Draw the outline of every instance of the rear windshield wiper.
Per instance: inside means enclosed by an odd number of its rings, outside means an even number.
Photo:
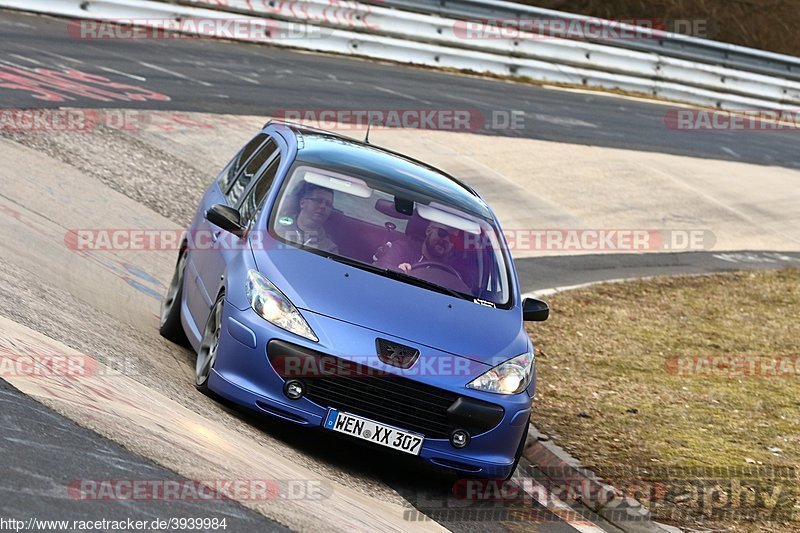
[[[457,298],[471,300],[472,298],[459,292],[441,286],[435,283],[409,275],[400,271],[379,267],[344,257],[326,253],[325,256],[335,261],[375,273],[398,280],[403,281],[416,286],[429,289],[444,294]]]

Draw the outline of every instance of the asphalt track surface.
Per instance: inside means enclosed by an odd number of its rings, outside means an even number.
[[[711,131],[690,133],[668,129],[663,120],[670,106],[592,93],[557,91],[530,85],[437,72],[430,70],[313,53],[303,53],[284,48],[205,40],[82,40],[69,36],[66,21],[5,11],[0,19],[3,61],[1,71],[11,63],[29,68],[71,69],[106,78],[117,83],[127,83],[170,96],[170,101],[119,102],[125,107],[269,116],[279,110],[363,109],[403,109],[478,110],[488,119],[494,111],[524,111],[524,128],[495,130],[490,133],[578,144],[656,152],[800,168],[800,157],[794,132]],[[28,90],[2,91],[2,107],[21,108],[75,105],[75,100],[49,101],[33,98]],[[80,107],[113,107],[109,102],[80,98]]]
[[[289,531],[283,527],[229,500],[198,501],[135,501],[101,500],[88,502],[69,497],[61,488],[79,480],[140,479],[181,480],[179,476],[143,458],[55,413],[21,393],[4,381],[0,380],[0,424],[0,449],[6,465],[0,478],[0,517],[21,519],[35,517],[41,520],[134,520],[151,522],[166,517],[184,518],[205,517],[225,518],[234,532]]]
[[[170,95],[170,100],[120,101],[119,107],[268,115],[277,110],[333,107],[347,109],[478,109],[487,116],[497,110],[524,110],[526,128],[495,133],[549,140],[800,168],[800,160],[794,139],[786,133],[705,133],[694,135],[669,131],[664,125],[665,106],[593,94],[576,93],[317,54],[300,53],[278,48],[199,40],[83,42],[69,37],[64,20],[4,12],[0,14],[0,73],[12,67],[78,70],[116,82],[137,85],[146,77],[146,90]],[[64,514],[89,518],[189,516],[208,515],[206,504],[92,502],[91,506],[68,499],[54,489],[74,479],[129,477],[177,478],[172,473],[39,405],[0,380],[1,432],[0,443],[7,465],[0,486],[2,515],[64,518]],[[517,262],[523,290],[532,291],[605,280],[664,274],[696,274],[748,268],[775,268],[800,262],[800,254],[774,254],[767,251],[730,254],[711,253],[583,256],[524,259]],[[0,79],[0,106],[6,108],[52,107],[56,106],[111,107],[116,102],[62,92],[63,100],[42,100],[30,85],[15,85]],[[237,531],[280,530],[281,526],[232,502],[215,503],[214,514],[229,516]],[[383,480],[419,507],[418,476],[424,471],[408,464],[408,473]],[[359,467],[361,446],[348,451],[337,447],[341,468]],[[573,531],[571,527],[548,515],[538,531]],[[487,529],[487,525],[440,521],[451,530]],[[280,424],[269,424],[267,429],[291,441],[290,430]],[[262,422],[240,413],[248,422],[260,427]],[[312,445],[310,453],[325,453]],[[406,466],[403,460],[392,469]]]
[[[664,275],[696,275],[747,270],[753,270],[800,266],[800,253],[759,251],[744,251],[740,252],[701,252],[634,254],[608,254],[515,259],[523,291],[533,292],[605,281],[613,281]]]

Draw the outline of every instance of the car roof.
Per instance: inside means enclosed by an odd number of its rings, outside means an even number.
[[[269,124],[284,126],[293,132],[298,142],[298,160],[313,165],[318,165],[348,175],[362,176],[386,183],[396,184],[402,188],[430,196],[447,199],[448,203],[455,204],[465,210],[489,219],[495,219],[488,206],[475,190],[447,173],[428,164],[402,154],[340,134],[291,123],[274,121]]]

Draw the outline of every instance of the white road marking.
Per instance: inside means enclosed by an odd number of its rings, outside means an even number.
[[[0,64],[8,65],[9,66],[28,71],[35,67],[33,67],[17,63],[4,59],[0,59]],[[58,64],[56,66],[62,68],[67,69],[69,68],[62,65]]]
[[[297,81],[323,82],[321,83],[335,83],[342,84],[350,86],[355,84],[351,81],[338,79],[336,76],[329,75],[323,78],[317,76],[309,75],[305,76],[301,74]],[[273,78],[282,78],[287,77],[282,74],[271,74],[270,77]]]
[[[374,87],[376,90],[404,98],[414,101],[420,102],[427,105],[432,105],[432,102],[422,99],[403,93],[386,88],[375,85]]]
[[[481,106],[492,107],[496,106],[496,103],[494,104],[486,102],[472,98],[464,97],[450,93],[448,94],[443,94],[446,98],[456,100],[467,102],[473,104],[479,105]]]
[[[741,156],[736,152],[729,148],[724,146],[720,146],[721,150],[734,157],[741,160]]]
[[[591,134],[599,137],[616,138],[626,138],[626,134],[612,132],[605,130],[599,130]]]
[[[714,254],[713,257],[720,260],[732,263],[755,263],[800,262],[800,258],[790,256],[777,252],[766,252],[758,254],[739,252],[730,252],[726,253]],[[540,298],[554,295],[561,292],[581,289],[590,287],[601,284],[613,284],[652,280],[658,276],[645,276],[641,277],[619,278],[605,280],[593,281],[579,284],[547,288],[538,290],[530,291],[521,295],[522,299],[529,298]],[[690,274],[674,274],[669,277],[693,277],[712,276],[716,273],[702,273]]]
[[[53,57],[66,61],[79,64],[84,64],[84,62],[80,60],[48,51],[33,47],[17,43],[14,44],[19,47],[25,48],[31,50]]]
[[[5,26],[16,27],[29,28],[33,28],[33,26],[24,23],[18,22],[7,21],[2,19],[0,19],[0,25]]]
[[[29,67],[3,59],[0,59],[0,63],[11,66],[16,68],[25,69],[27,70]]]
[[[715,254],[713,257],[720,260],[733,263],[766,263],[773,264],[779,262],[798,262],[800,259],[776,252],[757,253],[737,252]]]
[[[522,298],[539,298],[553,295],[561,292],[586,288],[596,285],[607,283],[611,284],[620,283],[624,283],[641,280],[648,280],[653,278],[653,276],[649,276],[645,277],[619,278],[614,279],[595,281],[572,285],[549,288],[532,291],[522,294]]]
[[[138,81],[145,82],[147,81],[147,78],[131,74],[126,73],[112,68],[101,66],[96,67],[107,72],[116,74],[130,78]]]
[[[339,79],[338,77],[332,74],[327,74],[327,78],[336,83],[339,83],[347,85],[351,85],[355,84],[352,81]]]
[[[191,59],[173,58],[172,61],[173,63],[182,64],[187,64],[195,66],[203,67],[207,66],[205,62]]]
[[[210,66],[208,69],[228,76],[236,78],[249,83],[257,85],[261,85],[261,82],[255,79],[247,77],[246,76],[237,74],[227,70],[215,68]]]
[[[16,54],[8,54],[9,56],[14,57],[21,60],[29,62],[36,65],[45,66],[47,66],[37,60]]]
[[[195,79],[175,71],[145,62],[141,61],[137,61],[137,63],[145,67],[158,71],[172,75],[180,79],[184,79],[208,87],[212,87],[213,85],[207,82],[200,80]]]
[[[536,113],[532,116],[539,122],[544,122],[556,125],[570,127],[574,126],[590,128],[599,128],[596,124],[577,119],[572,118],[555,116]]]

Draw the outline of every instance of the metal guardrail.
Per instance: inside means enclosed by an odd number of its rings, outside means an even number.
[[[604,87],[614,86],[614,80],[599,74],[621,75],[616,79],[618,88],[669,98],[676,98],[708,105],[708,94],[677,90],[676,84],[698,90],[727,94],[726,101],[735,96],[746,99],[767,100],[774,104],[800,105],[800,82],[702,63],[696,63],[660,54],[630,50],[615,46],[622,40],[598,44],[520,32],[513,39],[505,38],[471,39],[466,33],[466,25],[463,20],[415,13],[353,1],[332,3],[328,0],[303,0],[284,2],[261,2],[250,0],[173,0],[182,4],[197,5],[273,18],[303,22],[379,36],[387,36],[399,39],[502,56],[506,61],[507,69],[498,73],[526,76],[542,81],[583,85],[599,84]],[[560,73],[545,73],[541,61],[564,67]],[[765,107],[739,98],[737,106]],[[586,21],[586,17],[569,15],[577,20]],[[724,107],[718,99],[711,104]],[[643,85],[642,80],[653,81],[648,85]],[[475,3],[484,7],[493,3]],[[635,43],[651,39],[635,39]],[[531,65],[527,60],[540,62]],[[637,83],[629,78],[640,78]]]
[[[800,57],[786,55],[675,33],[653,30],[650,39],[630,40],[613,43],[618,47],[646,52],[651,52],[700,63],[712,64],[755,73],[800,81]],[[394,8],[400,10],[460,19],[542,19],[587,20],[587,16],[563,12],[499,0],[360,0],[365,4]],[[591,18],[604,26],[626,27],[630,26],[613,21]],[[588,39],[585,41],[600,44],[606,42]]]
[[[544,82],[613,88],[726,109],[794,109],[800,101],[800,83],[701,63],[695,63],[648,53],[555,38],[512,41],[507,39],[471,42],[454,35],[455,20],[350,2],[333,3],[328,0],[300,0],[292,2],[271,2],[267,0],[224,0],[226,11],[220,11],[221,0],[182,0],[183,4],[202,5],[210,9],[145,0],[0,0],[0,6],[81,18],[115,21],[122,19],[132,24],[151,25],[162,19],[181,21],[217,19],[224,20],[237,19],[263,25],[270,20],[285,20],[304,25],[307,31],[287,38],[276,39],[264,31],[257,37],[215,36],[267,43],[275,45],[370,57],[400,62],[525,77]]]

